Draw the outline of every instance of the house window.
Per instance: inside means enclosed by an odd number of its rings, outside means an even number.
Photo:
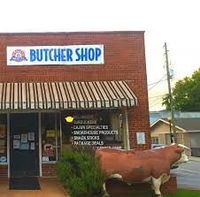
[[[42,140],[42,161],[43,163],[50,162],[54,162],[58,160],[59,159],[60,149],[60,131],[59,114],[55,113],[42,113],[41,116],[41,122]]]
[[[0,164],[8,163],[7,162],[7,118],[6,114],[0,114]]]
[[[152,144],[159,144],[159,138],[157,137],[152,137]]]

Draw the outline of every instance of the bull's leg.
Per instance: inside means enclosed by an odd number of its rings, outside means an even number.
[[[106,182],[104,182],[103,185],[103,197],[109,197],[110,196],[107,191],[106,188]]]
[[[168,180],[169,182],[170,176],[171,175],[165,174],[162,175],[162,179],[161,182],[162,180],[161,184],[163,184],[167,182]]]
[[[162,197],[160,190],[161,182],[161,177],[157,178],[157,179],[153,177],[152,178],[152,184],[154,185],[152,185],[156,195],[160,197]]]
[[[123,180],[122,176],[119,174],[112,174],[112,176],[111,174],[107,180],[109,179],[113,179],[114,177],[114,179]],[[103,197],[109,197],[110,196],[107,191],[106,188],[106,182],[104,182],[103,187]]]

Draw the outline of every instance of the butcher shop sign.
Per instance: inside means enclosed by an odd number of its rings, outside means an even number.
[[[8,46],[7,49],[7,65],[11,66],[30,65],[65,65],[98,64],[104,64],[104,45],[70,45],[66,46]]]

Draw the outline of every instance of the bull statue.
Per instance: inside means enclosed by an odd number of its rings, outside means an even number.
[[[109,196],[106,190],[106,180],[112,178],[116,178],[126,182],[130,184],[136,182],[149,182],[152,184],[152,188],[157,196],[162,197],[160,190],[160,185],[168,181],[170,177],[170,170],[173,165],[178,165],[184,163],[188,161],[188,157],[185,153],[185,149],[190,149],[185,146],[180,144],[172,144],[162,148],[140,151],[128,150],[124,150],[108,148],[101,148],[96,150],[96,157],[99,158],[101,168],[105,174],[105,181],[103,185],[104,196]]]

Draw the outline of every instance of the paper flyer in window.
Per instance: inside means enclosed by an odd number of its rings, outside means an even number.
[[[137,132],[136,135],[137,140],[137,144],[145,144],[145,133],[143,132]]]
[[[46,136],[49,138],[55,138],[56,136],[56,130],[52,130],[54,129],[50,130],[47,130],[46,132]]]
[[[30,150],[35,150],[35,142],[31,142],[30,145]]]
[[[19,149],[20,147],[20,140],[16,139],[14,139],[13,142],[13,149]]]
[[[7,160],[6,156],[1,156],[0,158],[0,162],[2,162],[3,163],[7,161]]]
[[[35,133],[33,132],[29,132],[28,135],[28,140],[30,141],[34,141],[35,139]]]
[[[28,135],[26,134],[21,134],[21,142],[23,143],[27,143],[28,141]]]
[[[48,162],[49,161],[49,157],[47,156],[43,156],[42,159],[43,162]]]
[[[29,150],[29,143],[21,143],[20,148],[22,150]]]
[[[18,135],[13,135],[13,138],[16,139],[20,139],[20,135],[16,134]]]

